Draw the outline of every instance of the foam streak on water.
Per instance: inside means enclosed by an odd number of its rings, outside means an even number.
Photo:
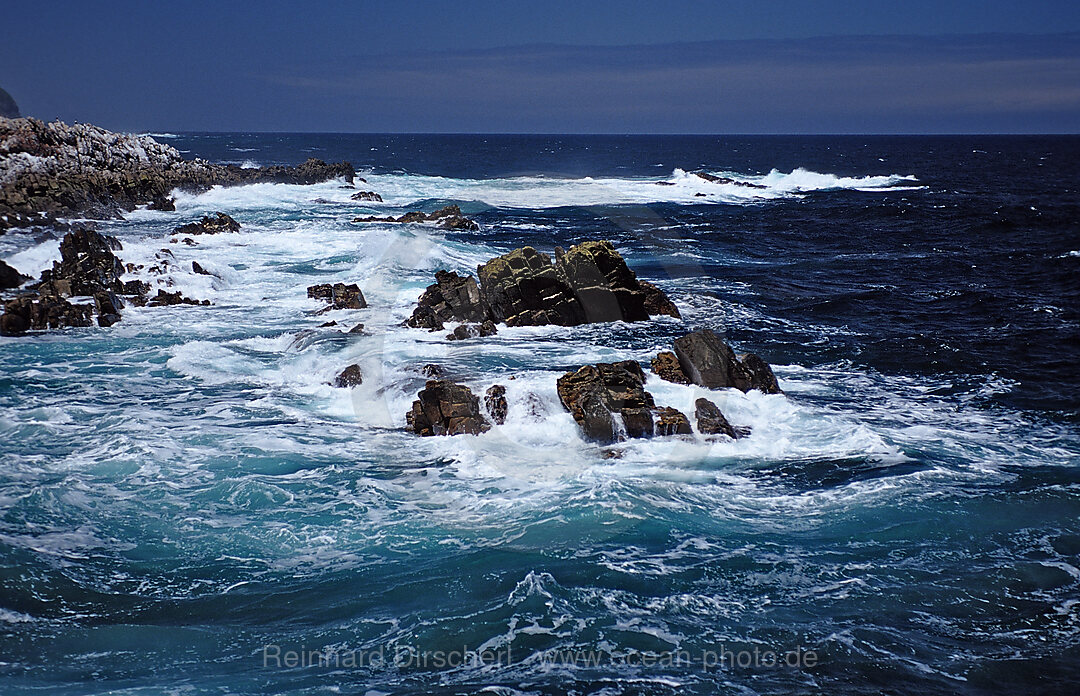
[[[945,197],[929,172],[876,159],[892,152],[882,145],[872,167],[850,175],[819,174],[822,164],[738,173],[719,160],[708,170],[765,188],[710,183],[673,166],[670,175],[452,177],[373,170],[359,188],[380,191],[385,203],[356,203],[337,181],[309,187],[262,185],[177,195],[177,213],[141,211],[99,227],[123,240],[122,259],[145,267],[131,276],[214,303],[209,307],[128,308],[117,326],[0,339],[0,677],[7,692],[142,694],[174,683],[179,692],[412,693],[484,689],[500,693],[682,693],[816,691],[857,693],[903,683],[911,694],[988,690],[1041,677],[1062,685],[1077,676],[1080,635],[1080,483],[1075,419],[1008,401],[1033,382],[974,359],[959,331],[909,332],[903,318],[920,309],[906,294],[904,315],[874,295],[907,293],[905,268],[926,251],[916,237],[862,246],[873,226],[923,215]],[[640,275],[666,288],[685,315],[637,324],[504,328],[495,337],[459,342],[401,325],[437,268],[468,272],[493,255],[528,242],[545,251],[592,237],[612,238]],[[691,327],[723,329],[738,350],[757,350],[774,364],[784,396],[647,381],[657,402],[693,415],[695,399],[705,395],[752,435],[738,441],[702,436],[628,441],[606,449],[585,441],[554,391],[558,375],[589,362],[650,358]],[[418,438],[402,431],[428,362],[478,391],[505,384],[509,419],[481,436]],[[500,668],[267,668],[262,657],[266,643],[294,649],[509,649],[514,663]],[[815,649],[822,663],[811,670],[705,670],[700,666],[547,666],[535,656],[546,650],[594,650],[605,655],[717,650]],[[349,221],[357,215],[433,208],[454,201],[482,223],[479,234]],[[7,236],[0,251],[20,271],[37,274],[55,257],[57,239]],[[241,233],[198,237],[195,247],[172,242],[174,224],[220,209],[242,221]],[[317,315],[308,284],[358,282],[370,308]],[[837,226],[798,218],[811,209],[843,213],[855,235],[841,244]],[[362,366],[364,384],[350,390],[329,385],[352,362]],[[227,141],[244,156],[270,161],[255,135]],[[956,295],[941,291],[928,312],[958,312]],[[1075,322],[1061,300],[1046,299],[1058,312],[1037,321]],[[1044,263],[1072,264],[1073,239]],[[938,258],[950,258],[952,239],[936,227]],[[950,272],[955,293],[976,292]],[[785,234],[813,240],[799,249]],[[193,260],[215,275],[193,274]]]

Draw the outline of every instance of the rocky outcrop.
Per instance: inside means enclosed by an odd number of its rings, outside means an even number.
[[[350,196],[350,200],[365,202],[383,202],[381,195],[372,191],[359,191]]]
[[[445,271],[436,272],[436,283],[427,288],[407,325],[419,328],[440,329],[445,321],[478,322],[489,320],[513,326],[553,324],[567,326],[609,321],[641,321],[650,318],[647,304],[664,313],[678,312],[662,292],[654,286],[643,287],[610,242],[592,241],[573,246],[568,252],[556,247],[556,261],[530,247],[524,247],[495,258],[478,267],[477,279]]]
[[[740,436],[730,424],[717,405],[708,399],[698,398],[695,403],[695,415],[699,432],[703,434],[720,434],[735,439]]]
[[[375,222],[390,223],[402,223],[433,224],[438,227],[450,230],[479,230],[479,225],[474,221],[464,216],[457,205],[449,205],[431,213],[425,213],[417,211],[412,211],[396,218],[391,216],[383,217],[372,216],[352,219],[354,223],[371,223]]]
[[[746,354],[741,360],[724,341],[712,330],[707,329],[697,331],[677,339],[674,343],[675,352],[683,372],[691,383],[715,389],[733,387],[745,392],[751,389],[758,389],[766,393],[781,393],[775,377],[767,363],[754,354]]]
[[[0,290],[12,289],[20,286],[30,278],[24,276],[4,261],[0,260]]]
[[[344,388],[350,388],[362,384],[362,370],[358,364],[352,364],[347,367],[340,373],[336,377],[333,383],[335,387]]]
[[[480,289],[475,279],[471,276],[462,277],[456,273],[440,270],[435,273],[436,283],[429,286],[419,300],[418,306],[406,324],[414,328],[425,328],[431,330],[441,330],[445,321],[482,322],[489,319],[490,312],[482,297]]]
[[[496,384],[488,388],[485,393],[484,402],[485,408],[489,417],[496,425],[504,425],[508,411],[508,403],[506,397],[506,390],[505,386]]]
[[[622,361],[618,363],[587,365],[561,376],[557,383],[557,391],[561,402],[581,428],[587,438],[606,445],[627,438],[646,438],[656,435],[691,434],[689,422],[683,413],[668,407],[656,408],[653,396],[644,389],[645,375],[636,361]]]
[[[275,166],[253,169],[213,164],[201,159],[187,160],[174,148],[158,143],[150,137],[113,133],[88,124],[45,123],[35,118],[0,119],[0,229],[54,223],[57,217],[111,218],[146,203],[167,210],[169,194],[174,189],[201,191],[215,185],[227,186],[256,183],[312,184],[340,177],[352,183],[354,168],[348,163],[329,164],[313,158],[296,167]]]
[[[468,387],[445,380],[430,380],[419,394],[406,418],[408,429],[422,436],[469,434],[477,434],[487,431],[491,427],[482,414],[479,400]]]
[[[91,296],[100,291],[126,292],[120,277],[124,272],[123,265],[113,252],[122,250],[122,246],[118,240],[87,228],[81,228],[65,234],[60,244],[61,260],[53,263],[53,268],[42,273],[41,280],[35,287],[39,294],[66,296]]]
[[[241,229],[241,225],[230,216],[222,212],[218,212],[212,216],[208,215],[197,221],[179,226],[174,229],[175,234],[197,235],[227,233],[235,233]]]
[[[31,330],[59,329],[65,327],[87,327],[92,325],[93,306],[86,304],[72,304],[65,299],[54,295],[35,296],[25,295],[5,303],[4,312],[0,319],[0,334],[11,336],[19,335]]]
[[[447,340],[463,340],[471,338],[491,336],[497,334],[497,328],[492,321],[487,320],[480,324],[461,324],[454,329],[453,332],[447,335]]]
[[[19,108],[13,97],[5,90],[0,87],[0,117],[10,119],[16,119],[20,118]]]
[[[707,172],[698,171],[692,173],[702,179],[711,183],[740,186],[741,187],[759,189],[763,189],[767,188],[766,186],[737,180],[727,177],[722,177],[711,174]]]
[[[690,381],[682,370],[681,366],[675,354],[668,351],[663,351],[651,360],[651,370],[662,379],[671,382],[679,384],[690,384]]]
[[[159,289],[156,295],[146,300],[145,305],[149,307],[171,306],[180,305],[208,306],[212,303],[208,300],[198,300],[186,297],[179,291],[173,292],[169,292]]]
[[[341,282],[333,284],[321,284],[307,287],[307,294],[309,298],[326,300],[331,303],[319,313],[335,309],[362,309],[368,306],[364,297],[358,285],[354,284],[347,285]]]
[[[647,312],[650,316],[666,315],[677,319],[681,319],[681,313],[675,305],[661,289],[648,281],[638,281],[641,288],[645,295],[644,305]]]

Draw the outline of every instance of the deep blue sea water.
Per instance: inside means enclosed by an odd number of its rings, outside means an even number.
[[[1080,671],[1080,137],[741,137],[160,134],[187,155],[251,165],[349,159],[385,203],[355,203],[339,181],[308,187],[263,185],[179,195],[176,213],[142,211],[97,226],[123,241],[122,259],[145,266],[132,276],[214,303],[209,307],[133,308],[111,329],[74,329],[0,341],[0,692],[44,694],[301,694],[1074,693]],[[664,287],[684,317],[578,327],[504,328],[493,338],[461,342],[399,326],[439,267],[468,273],[489,257],[527,243],[544,251],[593,238],[611,239],[640,277]],[[732,443],[693,438],[624,442],[616,459],[584,440],[555,395],[556,377],[587,362],[650,358],[686,331],[708,326],[773,363],[785,395],[714,391],[648,379],[657,401],[692,414],[694,399],[706,394],[752,436]],[[479,391],[496,382],[508,386],[509,420],[480,437],[416,438],[401,429],[428,362]],[[350,222],[355,216],[435,209],[452,201],[482,225],[479,233]],[[58,235],[13,233],[0,237],[0,258],[35,276],[57,256]],[[359,283],[371,307],[319,316],[305,286],[340,281]],[[241,221],[242,232],[174,244],[173,226],[218,209]],[[364,384],[349,391],[326,384],[350,362],[363,366]],[[708,183],[686,172],[701,169],[765,186],[761,189]],[[484,660],[445,667],[462,650],[489,651]],[[328,320],[367,326],[365,336],[319,326]],[[773,652],[796,665],[764,664]],[[194,259],[217,276],[193,274]]]

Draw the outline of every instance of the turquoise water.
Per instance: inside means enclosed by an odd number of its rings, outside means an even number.
[[[983,216],[954,212],[969,189],[942,184],[945,154],[932,170],[894,141],[856,148],[846,141],[824,145],[866,159],[830,168],[832,154],[805,155],[803,172],[731,166],[733,147],[715,142],[701,156],[710,166],[769,186],[763,193],[728,187],[700,201],[699,184],[651,151],[616,177],[611,148],[593,157],[594,178],[489,171],[492,154],[474,142],[477,173],[390,170],[401,149],[360,159],[368,141],[340,135],[317,155],[353,159],[386,203],[359,205],[337,181],[310,187],[264,185],[179,196],[176,214],[141,211],[98,227],[124,242],[121,258],[147,267],[133,276],[214,302],[210,307],[127,308],[119,325],[0,339],[0,673],[3,693],[666,693],[1067,692],[1080,674],[1080,453],[1073,388],[1058,378],[1075,368],[1076,305],[1060,294],[1076,273],[1075,199],[1045,203],[1043,217],[1000,229],[989,245]],[[529,242],[544,250],[589,238],[610,238],[639,274],[667,290],[685,317],[579,327],[501,328],[495,337],[459,343],[400,325],[437,268],[469,272],[492,255]],[[555,395],[556,377],[587,362],[650,358],[692,327],[724,329],[737,348],[759,352],[774,365],[785,396],[647,382],[658,403],[692,413],[695,398],[706,395],[752,436],[732,443],[693,438],[625,442],[614,459],[584,440]],[[416,438],[402,428],[428,362],[480,392],[496,382],[507,386],[509,421],[478,437]],[[483,225],[479,234],[348,222],[357,215],[437,206],[454,201]],[[0,237],[0,255],[25,272],[39,273],[58,254],[56,238]],[[263,164],[305,157],[301,136],[222,136]],[[218,209],[241,221],[242,232],[172,244],[172,226]],[[308,284],[359,282],[370,307],[319,315]],[[1059,358],[1023,368],[995,340],[1019,325]],[[1041,282],[1021,282],[993,264],[1015,262],[1023,241]],[[219,160],[223,141],[183,136],[169,142]],[[351,362],[361,364],[365,383],[351,391],[328,385]],[[796,665],[738,664],[755,651],[798,656]],[[1005,284],[1016,315],[1002,323],[981,293],[1003,297]],[[452,666],[455,650],[488,656]],[[217,276],[191,273],[193,259]],[[289,667],[289,651],[308,656]]]

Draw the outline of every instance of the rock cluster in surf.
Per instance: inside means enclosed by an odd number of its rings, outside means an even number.
[[[415,211],[408,212],[397,218],[391,216],[381,217],[375,216],[353,218],[353,223],[428,223],[444,229],[453,230],[479,230],[479,225],[474,221],[464,216],[457,205],[449,205],[430,213]],[[382,201],[381,195],[371,192],[361,192],[352,196],[352,200]]]
[[[58,216],[78,215],[100,219],[111,218],[144,203],[165,211],[173,207],[168,197],[173,189],[200,191],[215,185],[227,186],[254,183],[314,184],[340,177],[351,184],[356,173],[348,162],[329,164],[313,158],[295,167],[275,166],[245,169],[236,165],[216,165],[200,159],[185,160],[175,148],[156,142],[152,137],[115,133],[87,124],[46,123],[32,118],[0,119],[0,232],[10,228],[53,223]]]
[[[650,283],[639,281],[609,241],[588,241],[565,250],[556,246],[555,261],[531,247],[516,249],[477,267],[477,278],[443,270],[436,273],[435,282],[425,290],[406,325],[438,331],[447,322],[475,323],[489,321],[514,326],[560,325],[565,326],[614,321],[643,321],[656,314],[679,316],[679,311],[660,289]]]

